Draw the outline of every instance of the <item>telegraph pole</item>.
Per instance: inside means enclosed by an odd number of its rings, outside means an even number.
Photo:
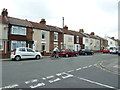
[[[64,26],[64,17],[62,17],[62,18],[63,28]]]

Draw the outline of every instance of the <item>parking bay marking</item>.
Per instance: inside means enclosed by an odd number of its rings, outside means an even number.
[[[94,81],[87,79],[79,77],[77,77],[78,79],[89,82],[95,84],[109,88],[111,88],[115,89],[117,88],[104,84]],[[74,77],[76,77],[75,75]]]

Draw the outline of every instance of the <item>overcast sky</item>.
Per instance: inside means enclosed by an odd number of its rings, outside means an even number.
[[[68,29],[72,30],[79,31],[79,29],[84,29],[85,33],[95,32],[95,34],[100,36],[103,37],[106,35],[112,37],[118,38],[118,1],[120,0],[2,0],[0,3],[0,10],[2,11],[3,7],[4,8],[8,9],[8,16],[24,19],[27,19],[36,22],[38,22],[42,19],[40,18],[45,18],[46,20],[46,24],[55,26],[62,27],[62,17],[64,17],[64,22],[68,27]]]

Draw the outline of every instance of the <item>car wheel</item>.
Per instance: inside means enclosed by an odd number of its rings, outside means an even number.
[[[16,61],[20,61],[21,59],[21,57],[20,56],[16,56],[15,59]]]
[[[66,54],[65,56],[68,57],[70,55]]]
[[[38,55],[37,54],[36,59],[40,59],[40,56]]]

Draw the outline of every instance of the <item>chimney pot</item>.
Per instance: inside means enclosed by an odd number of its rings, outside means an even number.
[[[68,30],[68,26],[66,25],[62,28]]]
[[[46,24],[46,22],[44,18],[42,18],[40,22],[42,24]]]
[[[94,31],[93,33],[92,31],[90,35],[95,35]]]
[[[80,33],[84,33],[84,29],[80,29],[79,31]]]

